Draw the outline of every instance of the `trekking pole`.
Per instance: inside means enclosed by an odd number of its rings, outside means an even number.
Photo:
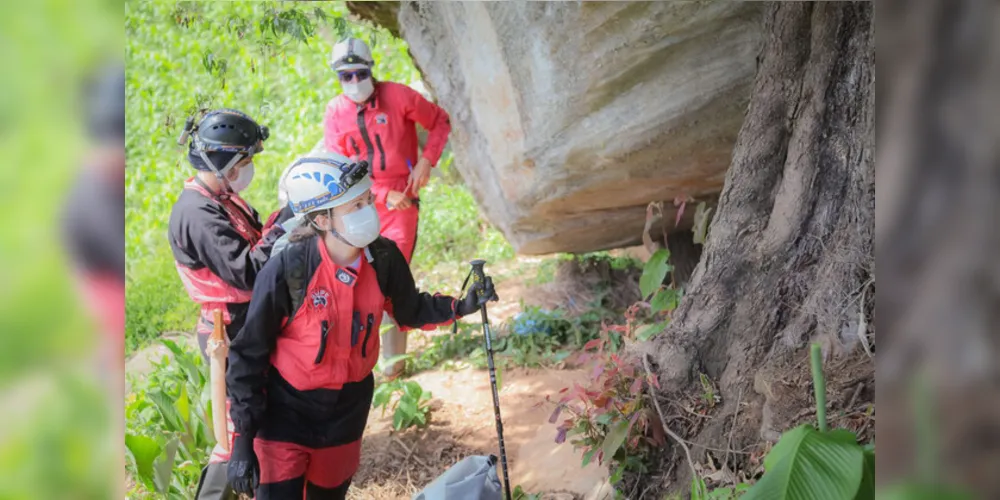
[[[492,344],[486,302],[495,299],[495,291],[489,296],[484,295],[488,288],[492,290],[492,287],[488,287],[484,269],[485,260],[471,260],[473,283],[481,285],[478,290],[484,294],[479,296],[479,303],[481,307],[483,330],[485,341],[488,367],[491,385],[496,424],[504,481],[506,499],[511,500],[511,491],[509,481],[508,468],[503,437],[503,427],[501,417]]]

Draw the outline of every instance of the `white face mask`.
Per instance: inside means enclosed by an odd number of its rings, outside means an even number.
[[[353,212],[340,216],[344,227],[344,231],[338,231],[338,234],[348,243],[357,248],[364,248],[378,238],[380,231],[380,224],[379,217],[374,205],[368,205]]]
[[[357,82],[345,82],[341,84],[345,95],[353,101],[357,103],[365,102],[372,94],[374,90],[373,79],[370,77]]]
[[[229,182],[232,189],[238,193],[246,189],[252,181],[254,174],[254,165],[252,162],[240,169],[237,179]]]

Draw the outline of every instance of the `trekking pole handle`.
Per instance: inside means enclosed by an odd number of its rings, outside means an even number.
[[[486,261],[481,259],[471,260],[470,264],[472,267],[472,277],[474,285],[480,285],[477,292],[479,305],[484,306],[487,302],[497,300],[496,293],[492,282],[492,278],[486,276],[484,268]]]
[[[473,278],[475,283],[481,283],[485,281],[485,272],[484,268],[486,261],[481,259],[471,260],[470,264],[472,267]]]

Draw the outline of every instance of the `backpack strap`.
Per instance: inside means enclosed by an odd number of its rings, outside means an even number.
[[[291,311],[288,319],[293,318],[302,304],[309,284],[309,250],[316,247],[313,237],[291,244],[282,252],[281,257],[285,259],[284,268],[285,279],[291,300]]]

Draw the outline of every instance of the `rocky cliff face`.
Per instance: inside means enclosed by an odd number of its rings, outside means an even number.
[[[678,196],[712,199],[721,189],[733,145],[745,112],[760,39],[760,3],[712,2],[488,2],[348,3],[353,11],[399,33],[408,42],[412,56],[436,100],[450,113],[453,126],[451,141],[457,167],[487,217],[522,254],[590,251],[639,244],[647,202],[665,200],[665,209]],[[665,210],[664,223],[673,227],[673,214]]]

